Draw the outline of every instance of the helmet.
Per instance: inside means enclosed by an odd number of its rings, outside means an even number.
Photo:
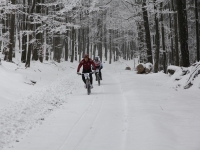
[[[99,61],[97,60],[99,59],[97,55],[94,59],[95,61]]]
[[[89,58],[88,54],[86,54],[85,53],[84,58]]]

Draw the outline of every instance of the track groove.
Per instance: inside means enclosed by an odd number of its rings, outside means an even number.
[[[81,121],[89,110],[91,109],[94,104],[95,101],[93,101],[97,98],[95,94],[93,99],[92,97],[92,102],[90,104],[81,116],[74,125],[71,129],[68,135],[63,143],[58,150],[63,150],[61,149],[65,146],[66,142],[69,140],[69,136],[70,137],[77,126]],[[98,93],[101,91],[101,87],[100,90],[99,89]]]

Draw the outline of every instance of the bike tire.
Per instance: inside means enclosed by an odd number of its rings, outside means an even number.
[[[98,73],[97,76],[98,84],[100,87],[100,78]]]
[[[91,91],[90,83],[88,79],[86,82],[87,90],[87,94],[90,95]]]
[[[88,95],[92,94],[91,93],[91,86],[89,84],[88,91]]]

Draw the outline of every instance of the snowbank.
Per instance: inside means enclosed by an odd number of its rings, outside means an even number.
[[[71,93],[73,89],[76,84],[73,78],[76,71],[77,63],[64,62],[60,64],[53,62],[39,63],[41,62],[32,62],[31,68],[26,68],[22,65],[20,66],[13,63],[3,62],[0,66],[0,81],[1,83],[0,98],[0,148],[12,141],[19,141],[19,136],[25,133],[34,127],[38,124],[41,124],[45,117],[52,112],[55,108],[59,108],[62,104],[66,102],[66,97]],[[32,84],[31,80],[35,81],[37,84]],[[48,95],[45,93],[49,93]]]
[[[176,89],[179,88],[184,89],[187,85],[188,84],[191,82],[192,85],[190,85],[192,89],[199,89],[200,87],[200,83],[199,79],[200,81],[200,76],[199,76],[197,71],[199,71],[194,69],[196,69],[195,66],[199,64],[200,64],[200,63],[198,63],[195,65],[193,65],[187,68],[174,66],[170,66],[167,68],[175,71],[175,72],[171,77],[168,82],[169,86],[171,83],[171,87],[176,88]],[[194,78],[193,74],[194,76],[196,72],[196,76]],[[199,69],[200,71],[200,68]]]

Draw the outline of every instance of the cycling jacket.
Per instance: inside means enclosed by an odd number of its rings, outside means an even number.
[[[94,61],[96,60],[93,61],[96,67],[97,68],[98,68],[102,69],[103,67],[103,63],[102,65],[101,61]],[[92,69],[94,70],[93,67]]]
[[[77,72],[79,72],[81,67],[83,66],[83,70],[90,70],[91,68],[91,64],[94,68],[95,71],[96,69],[96,67],[94,63],[91,59],[87,59],[89,60],[87,61],[86,62],[84,58],[79,64],[77,70]]]

